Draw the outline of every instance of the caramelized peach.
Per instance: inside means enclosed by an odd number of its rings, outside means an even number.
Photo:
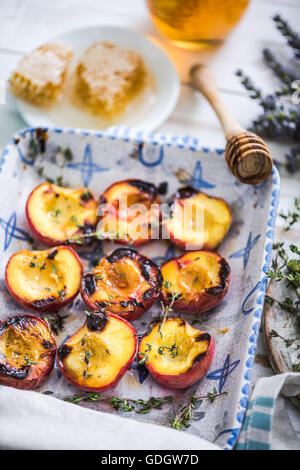
[[[80,259],[74,250],[70,247],[63,246],[59,246],[48,250],[36,251],[24,250],[14,254],[10,258],[6,267],[5,277],[8,290],[14,299],[22,306],[30,310],[38,312],[48,312],[57,310],[71,302],[79,292],[80,285],[83,269]]]
[[[54,246],[68,243],[68,240],[78,240],[77,244],[85,244],[90,241],[87,235],[95,230],[97,219],[97,202],[91,193],[86,189],[78,189],[64,188],[57,185],[46,182],[36,187],[29,195],[26,206],[26,215],[28,223],[34,235],[37,239],[50,246]]]
[[[50,373],[54,364],[56,349],[56,343],[55,338],[45,322],[39,318],[32,315],[16,315],[3,320],[0,324],[0,383],[4,385],[27,390],[35,388],[41,385],[45,379]]]
[[[143,337],[140,344],[138,354],[139,359],[143,359],[147,368],[155,380],[161,385],[168,388],[178,389],[187,388],[200,380],[207,372],[213,360],[215,348],[215,342],[212,336],[206,332],[201,331],[192,327],[188,322],[179,318],[167,319],[159,330],[161,323],[157,323],[150,332]]]
[[[109,239],[121,243],[136,246],[147,242],[152,238],[158,238],[159,233],[160,213],[159,205],[160,201],[158,190],[153,184],[136,179],[128,179],[113,184],[106,189],[100,198],[101,212],[97,228],[103,233],[103,238]]]
[[[88,307],[94,310],[101,308],[107,308],[111,311],[130,321],[134,320],[141,316],[145,311],[149,309],[161,292],[162,280],[160,269],[152,260],[140,254],[136,251],[128,248],[119,248],[102,259],[98,265],[90,272],[83,275],[81,286],[81,294],[84,301]]]
[[[135,358],[137,350],[137,342],[135,329],[127,321],[105,310],[94,312],[89,315],[84,325],[78,330],[59,347],[57,353],[57,362],[60,370],[64,377],[73,385],[82,390],[99,392],[113,387],[123,376],[130,367]]]
[[[163,279],[163,283],[162,294],[163,300],[167,305],[171,302],[174,295],[176,296],[173,305],[173,310],[189,313],[201,313],[209,310],[216,306],[225,296],[229,287],[230,277],[230,268],[226,260],[216,253],[208,251],[190,251],[179,257],[170,260],[163,264],[161,268]]]
[[[189,187],[185,187],[177,191],[171,205],[171,211],[169,217],[164,220],[164,227],[165,233],[171,240],[176,245],[185,250],[202,249],[214,250],[222,241],[227,233],[231,224],[232,218],[231,210],[226,202],[220,198],[210,196],[202,192]]]

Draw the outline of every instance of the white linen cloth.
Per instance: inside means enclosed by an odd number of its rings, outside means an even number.
[[[0,391],[0,449],[71,450],[77,449],[114,450],[118,449],[125,450],[222,450],[219,446],[196,436],[161,426],[141,422],[107,413],[91,410],[35,392],[23,391],[1,386]],[[236,449],[250,449],[295,450],[300,449],[300,413],[286,397],[293,397],[300,394],[300,373],[288,373],[258,380],[251,397],[245,421]],[[274,406],[270,405],[274,399]]]
[[[34,392],[14,389],[4,386],[0,386],[0,449],[64,450],[114,450],[118,449],[127,450],[154,450],[194,450],[213,449],[217,450],[221,448],[201,438],[165,427],[141,422],[107,413],[91,410],[51,397]]]

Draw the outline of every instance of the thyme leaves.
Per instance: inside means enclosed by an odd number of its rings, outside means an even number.
[[[286,224],[283,230],[285,231],[285,232],[290,230],[290,229],[294,224],[300,220],[300,198],[295,198],[294,202],[294,206],[292,210],[288,210],[286,214],[282,212],[278,215],[285,220]]]
[[[60,332],[64,330],[64,323],[65,319],[70,315],[61,315],[58,313],[56,313],[54,317],[43,317],[43,320],[47,323],[49,330],[53,331],[53,333],[57,336],[58,336]]]
[[[217,398],[228,394],[226,391],[218,393],[216,388],[214,387],[213,392],[209,392],[205,395],[197,396],[194,394],[191,395],[187,404],[183,406],[180,410],[174,417],[171,423],[171,427],[172,427],[178,430],[182,430],[183,428],[187,428],[191,426],[191,422],[193,418],[193,413],[196,407],[199,403],[199,401],[201,405],[202,400],[207,400],[212,403]]]
[[[64,398],[64,401],[70,402],[78,405],[82,401],[95,403],[96,402],[104,402],[113,407],[116,411],[130,412],[134,411],[135,413],[142,414],[147,414],[153,409],[161,410],[165,404],[166,405],[173,403],[173,396],[157,397],[150,397],[149,400],[124,398],[119,397],[115,396],[103,396],[98,393],[88,392],[87,394],[80,396],[76,394],[71,397]]]
[[[300,330],[300,247],[294,244],[289,244],[288,250],[284,247],[284,242],[280,242],[273,245],[273,249],[277,251],[272,261],[272,265],[270,270],[265,273],[272,282],[283,283],[282,286],[286,289],[288,294],[282,299],[278,299],[269,294],[266,295],[266,301],[272,305],[277,304],[282,310],[294,316],[296,328]],[[299,334],[294,338],[286,338],[273,329],[269,332],[270,338],[280,338],[288,349],[290,347],[297,348],[290,358],[294,361],[293,357],[299,351],[300,347],[299,343],[300,339]],[[297,212],[290,211],[286,214],[280,214],[287,221],[287,225],[283,229],[286,233],[292,225],[297,222],[299,217],[297,216],[300,206],[300,199],[295,199],[295,206]],[[292,364],[292,371],[300,371],[300,363]]]
[[[162,312],[160,322],[158,326],[158,330],[151,344],[147,343],[146,346],[145,352],[140,352],[139,355],[144,357],[139,360],[138,365],[143,365],[148,361],[149,357],[149,352],[152,351],[154,345],[159,337],[163,338],[162,329],[165,322],[169,313],[172,312],[172,307],[175,301],[175,300],[179,298],[181,294],[174,293],[171,289],[172,289],[172,282],[171,284],[167,278],[164,283],[164,287],[170,291],[171,297],[171,302],[167,305],[161,303],[162,308]],[[161,346],[158,350],[158,354],[163,354],[165,349],[172,350],[171,355],[172,353],[175,358],[178,353],[178,348],[174,343],[174,347]]]

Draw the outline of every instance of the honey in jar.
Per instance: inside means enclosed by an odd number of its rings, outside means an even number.
[[[250,0],[147,0],[148,6],[154,23],[159,30],[167,37],[180,46],[196,48],[206,44],[219,42],[227,36],[240,20],[249,4]]]

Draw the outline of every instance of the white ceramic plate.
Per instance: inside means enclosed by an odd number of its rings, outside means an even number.
[[[29,104],[22,100],[17,100],[19,111],[27,123],[32,126],[66,126],[102,130],[112,125],[123,125],[137,127],[146,131],[150,131],[156,128],[169,117],[175,106],[179,96],[180,84],[176,69],[166,53],[144,36],[132,30],[116,26],[100,25],[73,30],[64,34],[51,39],[51,41],[60,41],[69,45],[73,50],[73,57],[70,69],[72,70],[84,50],[97,41],[108,41],[125,49],[134,50],[142,56],[149,74],[149,78],[143,91],[129,103],[125,111],[113,121],[109,121],[93,116],[89,113],[81,110],[70,103],[67,99],[49,109],[43,109]]]

